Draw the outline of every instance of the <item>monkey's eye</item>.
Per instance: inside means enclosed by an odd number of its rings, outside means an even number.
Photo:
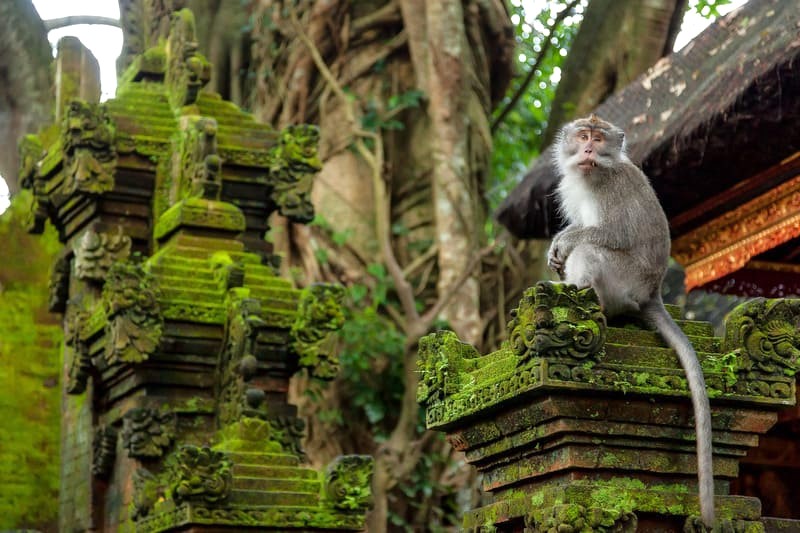
[[[586,133],[580,133],[579,135],[579,139],[583,141],[588,141],[589,137],[590,136]]]
[[[598,142],[598,143],[603,141],[604,139],[600,136],[595,136],[593,139],[594,142]]]

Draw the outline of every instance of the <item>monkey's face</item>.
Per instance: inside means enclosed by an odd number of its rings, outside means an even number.
[[[586,176],[594,175],[617,164],[621,158],[624,133],[612,125],[593,116],[588,119],[579,119],[565,126],[560,139],[561,148],[560,161],[563,173],[577,173]]]

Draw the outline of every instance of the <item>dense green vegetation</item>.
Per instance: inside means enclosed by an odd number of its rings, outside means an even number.
[[[0,434],[0,486],[2,490],[0,501],[0,529],[27,527],[43,527],[55,520],[57,512],[59,461],[59,426],[60,400],[59,385],[61,329],[55,316],[47,311],[47,283],[50,267],[60,247],[55,230],[49,225],[43,237],[29,235],[25,228],[29,197],[21,193],[14,199],[10,208],[0,218],[0,240],[3,244],[3,267],[0,273],[0,415],[5,429]]]

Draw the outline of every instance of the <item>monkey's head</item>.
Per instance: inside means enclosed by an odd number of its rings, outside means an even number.
[[[624,144],[625,134],[621,129],[599,118],[593,114],[589,117],[575,120],[563,126],[559,134],[556,147],[556,162],[563,175],[576,174],[588,177],[602,174],[608,169],[618,164],[624,156]]]

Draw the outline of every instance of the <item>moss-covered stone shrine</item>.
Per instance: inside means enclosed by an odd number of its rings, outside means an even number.
[[[620,531],[631,532],[705,531],[699,524],[693,415],[686,379],[676,357],[656,333],[624,319],[607,325],[593,290],[543,282],[527,290],[508,324],[508,340],[495,352],[482,356],[450,332],[438,332],[423,338],[419,346],[421,377],[417,399],[426,408],[427,428],[446,432],[448,439],[482,474],[482,489],[491,495],[491,504],[465,513],[463,530],[543,533]],[[728,316],[724,338],[715,337],[710,323],[677,320],[698,351],[711,399],[718,531],[764,532],[759,499],[730,495],[729,482],[737,477],[738,461],[776,421],[776,410],[795,404],[795,374],[800,368],[800,300],[769,300],[761,298],[742,305]],[[680,310],[670,306],[669,311],[678,320]]]
[[[305,425],[287,399],[289,377],[303,368],[317,378],[330,379],[337,373],[337,362],[330,352],[330,335],[342,325],[341,287],[317,284],[301,291],[277,274],[278,259],[264,239],[268,217],[276,211],[299,223],[313,219],[309,195],[311,179],[319,167],[316,129],[299,125],[277,133],[216,95],[200,90],[209,77],[209,62],[197,52],[192,12],[182,10],[171,14],[168,34],[157,36],[123,73],[115,100],[97,105],[87,93],[86,52],[76,40],[59,47],[57,123],[22,142],[22,180],[34,194],[30,229],[40,231],[48,218],[56,227],[65,247],[53,269],[50,304],[52,312],[63,313],[65,330],[60,513],[60,531],[361,531],[370,499],[371,457],[341,456],[322,473],[303,465],[302,437]]]

